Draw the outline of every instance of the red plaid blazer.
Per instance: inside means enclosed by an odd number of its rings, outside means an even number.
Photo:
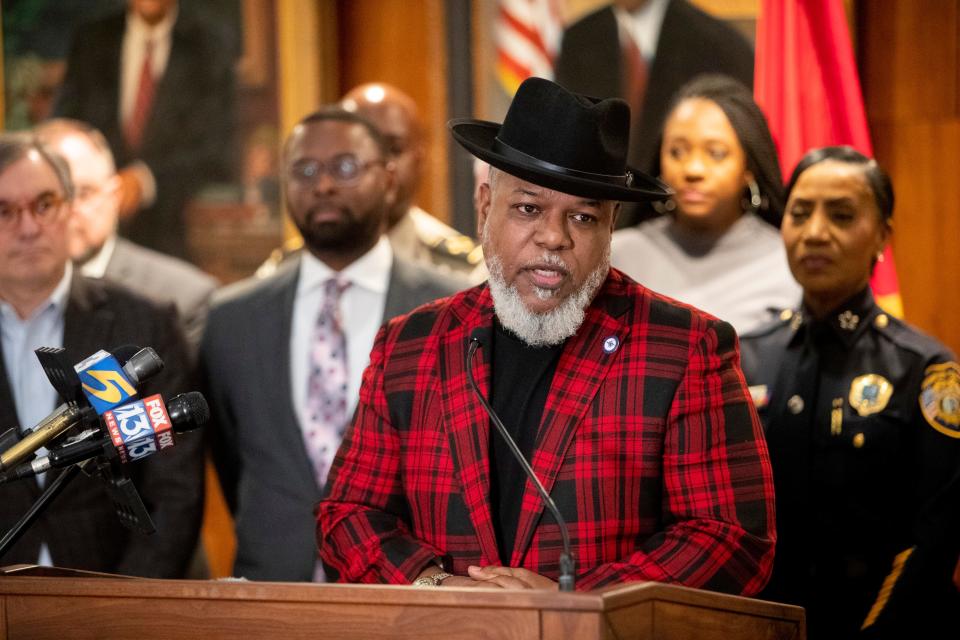
[[[765,440],[741,373],[736,334],[728,324],[649,291],[613,269],[576,335],[567,341],[548,396],[531,463],[568,523],[577,567],[577,588],[585,590],[616,582],[651,580],[751,595],[766,583],[772,564],[775,537],[772,475]],[[489,418],[471,390],[466,375],[467,342],[475,328],[492,326],[493,306],[485,284],[431,304],[390,322],[377,337],[365,375],[357,412],[335,460],[317,518],[320,557],[341,581],[408,583],[434,560],[444,558],[451,572],[464,575],[468,565],[500,564],[489,504]],[[509,563],[556,579],[562,546],[560,531],[529,481],[524,486],[515,546]],[[489,362],[477,354],[472,365],[483,394],[489,393]],[[611,353],[609,337],[620,342]]]

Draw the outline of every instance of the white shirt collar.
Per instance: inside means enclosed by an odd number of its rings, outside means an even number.
[[[4,300],[0,300],[0,311],[5,318],[19,322],[29,322],[52,307],[59,314],[63,315],[67,303],[73,271],[73,264],[67,260],[62,278],[51,292],[47,299],[36,307],[28,319],[21,320],[13,306]]]
[[[365,254],[342,270],[339,275],[353,286],[362,288],[372,292],[384,294],[387,292],[393,258],[393,251],[386,236],[381,236],[376,244]],[[336,275],[335,271],[304,248],[301,260],[297,296],[321,288],[325,282]]]
[[[113,255],[116,244],[116,236],[111,234],[106,240],[99,251],[92,257],[81,265],[81,273],[85,276],[93,278],[103,278],[107,267]]]
[[[662,25],[669,0],[649,0],[632,13],[619,7],[614,7],[614,11],[620,27],[633,37],[643,57],[649,64],[655,57]]]
[[[145,21],[134,11],[128,11],[126,15],[127,25],[127,32],[139,41],[143,41],[150,40],[154,42],[165,41],[169,39],[178,15],[178,6],[174,5],[169,12],[160,22],[155,25],[150,25]]]
[[[71,282],[73,274],[73,262],[67,261],[62,279],[61,280],[50,295],[49,302],[61,313],[65,310],[70,289]]]

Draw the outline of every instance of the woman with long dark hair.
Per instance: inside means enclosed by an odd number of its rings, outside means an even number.
[[[736,80],[722,75],[700,75],[678,91],[664,126],[659,163],[660,178],[676,192],[672,200],[667,202],[662,216],[615,233],[612,246],[612,264],[651,289],[693,305],[732,323],[741,334],[772,319],[772,311],[795,306],[800,290],[791,278],[778,232],[784,201],[782,180],[775,147],[766,120],[748,89]]]

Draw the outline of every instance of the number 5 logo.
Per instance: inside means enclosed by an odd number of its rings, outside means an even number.
[[[101,388],[95,388],[85,383],[82,385],[84,390],[90,394],[107,403],[116,404],[126,397],[130,397],[136,394],[136,391],[119,371],[111,370],[88,370],[86,373],[102,385]]]

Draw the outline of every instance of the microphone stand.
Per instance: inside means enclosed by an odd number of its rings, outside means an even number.
[[[80,469],[78,465],[72,465],[66,469],[46,487],[44,491],[31,507],[5,535],[0,542],[0,559],[19,540],[28,527],[32,525],[51,501],[57,497],[71,480],[76,476]]]
[[[472,363],[475,353],[481,345],[480,339],[471,338],[467,358],[467,375],[471,387],[513,455],[519,463],[527,476],[533,483],[546,507],[553,516],[561,532],[563,548],[559,562],[560,575],[559,580],[559,590],[563,592],[574,592],[574,578],[575,562],[571,551],[568,528],[557,507],[504,425],[481,392],[474,378]]]

